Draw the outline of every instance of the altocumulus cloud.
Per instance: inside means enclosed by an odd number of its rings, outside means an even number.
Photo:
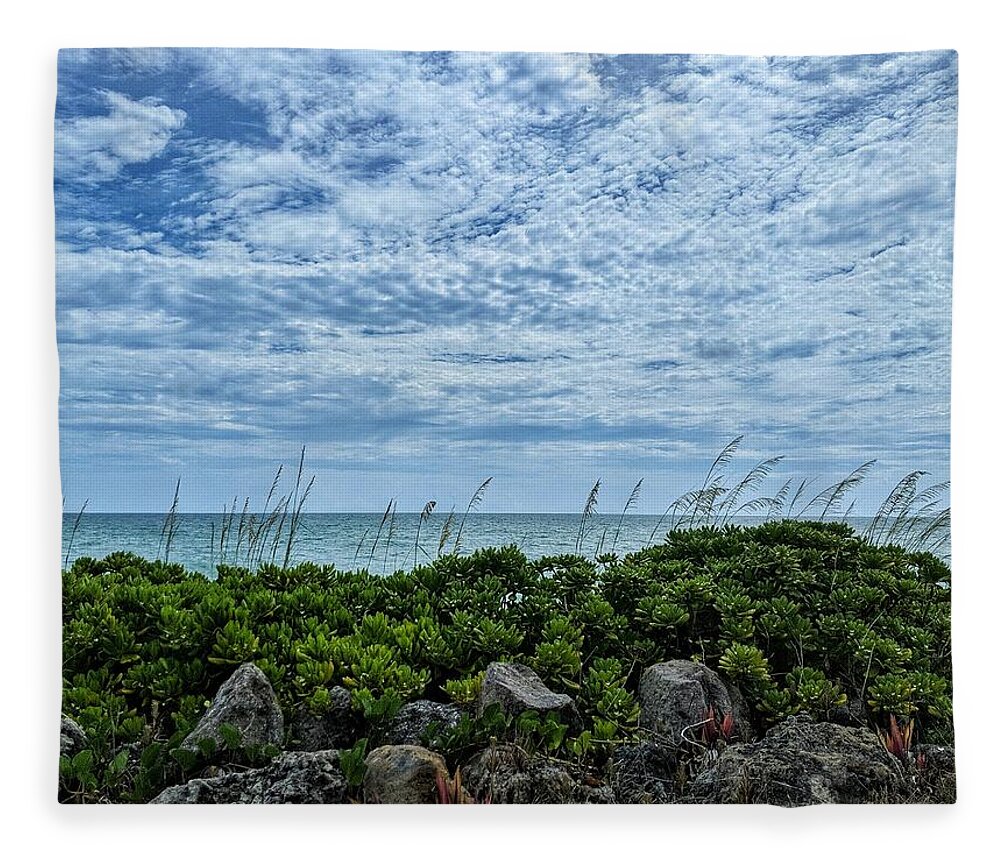
[[[133,100],[119,92],[101,91],[108,113],[104,115],[75,117],[58,121],[56,128],[56,155],[61,179],[91,184],[114,180],[124,166],[148,161],[163,152],[173,133],[183,127],[185,112],[159,103],[154,99]]]
[[[459,499],[487,474],[497,474],[495,509],[577,509],[596,476],[621,496],[644,474],[650,510],[683,488],[730,436],[747,433],[746,458],[786,453],[785,474],[837,477],[871,456],[883,461],[887,481],[913,467],[947,478],[951,255],[958,60],[947,52],[831,58],[193,50],[62,52],[56,123],[57,260],[64,478],[68,505],[90,496],[93,509],[161,509],[177,474],[185,475],[188,509],[217,509],[235,493],[256,492],[273,466],[305,443],[319,475],[315,508],[377,509],[393,494],[413,510],[427,498]]]

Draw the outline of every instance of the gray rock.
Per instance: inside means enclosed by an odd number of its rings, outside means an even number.
[[[220,730],[221,725],[230,724],[240,732],[243,746],[255,746],[267,744],[281,745],[283,741],[283,716],[271,685],[261,670],[250,662],[240,666],[221,686],[210,706],[193,730],[181,744],[183,749],[200,754],[199,740],[211,739],[220,751],[225,745]]]
[[[955,803],[957,798],[955,757],[954,748],[950,746],[923,744],[917,744],[912,748],[913,767],[916,772],[914,792],[909,801],[928,803]]]
[[[638,699],[640,707],[640,727],[652,733],[654,740],[677,747],[699,740],[703,723],[711,707],[719,720],[732,713],[735,723],[734,733],[741,738],[749,738],[750,726],[745,702],[735,689],[731,690],[715,672],[702,664],[684,660],[673,660],[653,665],[645,670],[640,680]]]
[[[463,711],[458,706],[433,702],[425,700],[420,700],[404,705],[390,723],[386,733],[386,743],[393,745],[417,745],[426,743],[433,749],[436,745],[432,739],[428,740],[425,736],[432,724],[436,724],[440,732],[458,726]]]
[[[796,716],[771,729],[758,743],[729,746],[723,750],[714,766],[699,775],[691,785],[691,800],[703,803],[765,803],[788,807],[825,803],[857,803],[902,802],[905,786],[900,765],[886,750],[875,733],[863,729],[841,726],[827,722],[814,722],[808,717]]]
[[[60,727],[60,756],[72,757],[88,746],[88,739],[82,728],[72,719],[63,716]]]
[[[574,702],[568,695],[557,693],[546,687],[538,675],[531,669],[523,664],[493,662],[487,668],[477,704],[477,714],[481,715],[484,709],[496,702],[507,716],[515,717],[528,709],[541,713],[556,712],[563,721],[572,726],[578,725],[579,715]]]
[[[290,737],[289,746],[297,750],[312,751],[350,748],[360,735],[360,721],[351,706],[351,696],[348,690],[340,686],[330,688],[331,703],[327,710],[319,715],[304,705],[300,706],[292,716],[289,728]]]
[[[374,749],[365,760],[366,769],[363,784],[365,798],[369,802],[394,804],[435,803],[438,796],[438,776],[448,782],[449,776],[445,761],[441,756],[423,747],[414,745],[386,745]]]
[[[498,804],[614,804],[614,796],[611,788],[582,773],[572,774],[567,766],[542,757],[530,757],[519,746],[499,745],[481,752],[462,771],[463,786],[477,801]]]
[[[644,741],[639,743],[620,746],[614,752],[607,768],[607,780],[617,804],[660,804],[676,802],[680,792],[678,764],[678,758],[675,752],[663,745]]]
[[[167,788],[150,802],[161,804],[290,804],[294,803],[337,804],[347,802],[347,785],[339,764],[339,754],[334,751],[284,753],[268,766],[263,768],[206,779],[194,779],[185,784]]]

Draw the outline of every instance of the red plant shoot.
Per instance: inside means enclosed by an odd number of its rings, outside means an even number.
[[[731,740],[735,727],[735,720],[732,713],[728,713],[723,716],[720,728],[721,736],[727,743]]]
[[[913,738],[914,723],[910,721],[901,726],[894,715],[890,715],[888,731],[879,731],[880,738],[887,751],[898,759],[904,762],[908,760]]]

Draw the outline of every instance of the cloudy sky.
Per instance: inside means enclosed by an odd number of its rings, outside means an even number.
[[[57,309],[60,346],[62,471],[67,509],[163,511],[182,476],[182,510],[217,511],[235,495],[263,496],[277,462],[293,463],[302,444],[317,481],[310,510],[379,510],[395,495],[402,510],[464,503],[481,479],[496,476],[483,510],[577,511],[596,478],[603,478],[602,511],[619,508],[637,479],[645,477],[642,512],[657,512],[699,478],[724,443],[745,433],[739,467],[781,453],[780,479],[813,476],[829,483],[872,457],[879,461],[864,507],[912,468],[948,478],[951,257],[958,58],[947,52],[831,58],[391,53],[199,50],[62,51],[56,113]]]

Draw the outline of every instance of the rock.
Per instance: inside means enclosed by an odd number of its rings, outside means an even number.
[[[390,723],[386,733],[386,743],[393,745],[409,745],[426,744],[433,749],[436,745],[433,740],[425,737],[432,724],[437,724],[437,729],[441,731],[453,728],[459,724],[463,711],[456,705],[445,704],[424,700],[420,700],[404,705]]]
[[[612,790],[595,779],[591,786],[586,775],[572,775],[567,766],[544,758],[528,756],[521,748],[509,745],[498,745],[478,754],[462,771],[463,784],[476,801],[509,804],[607,804],[615,802]]]
[[[916,775],[916,790],[910,801],[914,802],[939,803],[955,803],[957,798],[955,755],[953,747],[927,744],[917,744],[911,749]]]
[[[493,662],[487,668],[477,704],[477,714],[481,715],[484,709],[496,702],[507,716],[515,717],[528,709],[541,713],[554,712],[565,722],[572,726],[579,724],[579,715],[574,702],[568,695],[556,693],[547,688],[535,672],[523,664]]]
[[[607,768],[607,781],[614,795],[615,803],[628,804],[674,803],[677,799],[680,791],[677,755],[670,749],[660,744],[644,741],[639,743],[620,746],[614,752]]]
[[[723,750],[714,766],[699,775],[691,785],[691,799],[703,803],[766,803],[789,807],[823,803],[860,803],[901,802],[905,789],[901,767],[886,750],[876,734],[864,729],[841,726],[826,722],[814,722],[807,717],[797,715],[772,728],[758,743],[729,746]]]
[[[324,713],[317,714],[304,705],[300,706],[294,713],[290,722],[289,731],[290,737],[289,746],[300,751],[313,751],[337,749],[343,749],[351,747],[360,734],[360,721],[352,708],[350,691],[340,686],[330,688],[330,705]]]
[[[210,739],[220,751],[226,744],[220,732],[220,725],[230,724],[240,732],[243,746],[255,746],[267,744],[281,745],[283,741],[283,716],[271,685],[261,670],[250,662],[240,666],[220,688],[210,706],[193,730],[181,744],[181,748],[197,754],[201,753],[199,741]]]
[[[646,669],[640,680],[638,699],[641,711],[639,725],[653,734],[653,740],[677,747],[700,739],[703,723],[711,706],[717,719],[721,720],[726,714],[732,714],[735,722],[734,733],[745,740],[751,736],[748,710],[742,697],[735,689],[730,690],[717,673],[702,664],[684,660],[674,660],[653,665]]]
[[[63,716],[60,727],[60,756],[72,757],[88,746],[88,739],[82,728],[72,719]]]
[[[366,770],[363,783],[365,797],[368,802],[392,804],[435,803],[438,796],[437,780],[439,776],[447,782],[450,777],[444,760],[440,755],[420,746],[405,744],[381,746],[372,751],[365,760]]]
[[[208,779],[194,779],[185,784],[164,789],[151,803],[170,804],[270,804],[311,803],[337,804],[347,802],[347,783],[342,773],[337,752],[328,750],[317,752],[289,752],[281,755],[267,767]]]

